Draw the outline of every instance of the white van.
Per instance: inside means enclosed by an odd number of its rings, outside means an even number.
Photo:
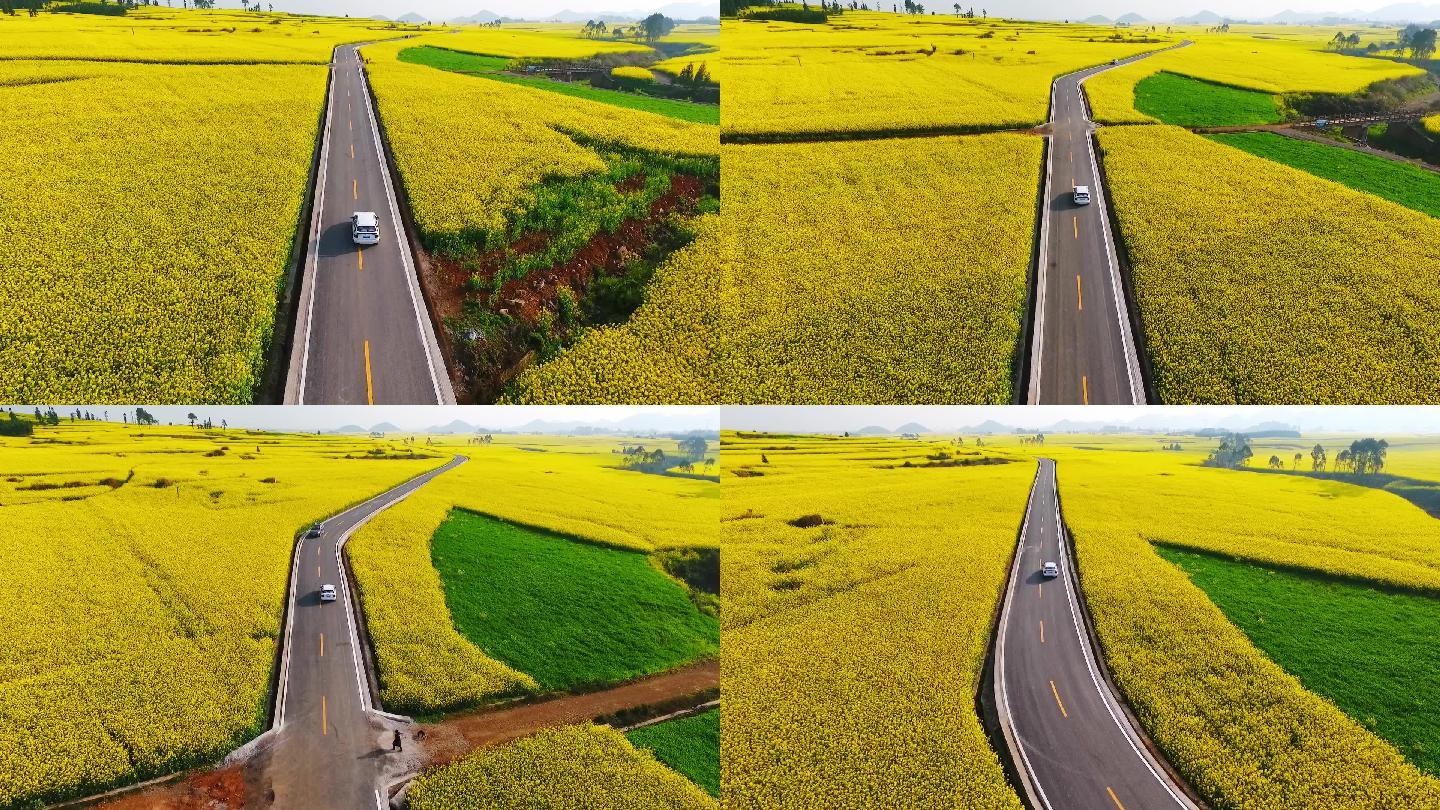
[[[354,243],[363,245],[379,243],[379,235],[378,220],[374,212],[354,212],[352,216],[352,238]]]
[[[319,594],[321,602],[331,602],[336,601],[337,598],[335,586],[328,584],[324,584],[321,588]]]
[[[1091,202],[1089,186],[1078,185],[1073,187],[1073,191],[1072,196],[1074,204],[1079,205],[1087,205]]]

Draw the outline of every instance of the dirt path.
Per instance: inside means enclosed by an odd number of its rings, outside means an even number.
[[[1338,141],[1303,129],[1296,128],[1288,124],[1237,126],[1229,127],[1202,127],[1191,130],[1200,134],[1218,134],[1263,131],[1299,140],[1304,140],[1379,157],[1396,162],[1405,163],[1433,172],[1440,172],[1440,166],[1429,164],[1422,160],[1398,155],[1394,153],[1355,143]]]
[[[416,731],[425,733],[422,741],[427,767],[451,762],[475,749],[496,745],[527,736],[545,728],[581,723],[621,711],[659,704],[687,697],[720,686],[720,668],[718,660],[709,660],[678,670],[597,692],[559,697],[545,701],[486,710],[447,719],[438,723],[423,725]]]

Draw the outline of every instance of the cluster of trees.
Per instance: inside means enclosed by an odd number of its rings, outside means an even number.
[[[688,63],[676,77],[676,83],[693,88],[714,83],[706,64],[703,62],[698,65],[698,69],[694,63]]]
[[[973,19],[977,16],[973,7],[962,10],[962,6],[956,2],[953,6],[956,16],[969,19]],[[979,15],[980,18],[988,18],[988,10],[982,8]]]
[[[1034,444],[1043,445],[1045,442],[1045,437],[1043,433],[1038,433],[1032,437],[1022,436],[1020,440],[1022,445],[1025,444]]]
[[[35,423],[28,420],[23,420],[13,411],[9,411],[7,420],[0,421],[0,436],[19,437],[27,437],[32,435]]]
[[[468,440],[467,444],[484,445],[490,445],[493,441],[493,436],[487,433],[486,435],[478,436],[472,438]]]
[[[1343,32],[1337,32],[1333,38],[1327,44],[1327,49],[1342,50],[1346,48],[1352,48],[1359,47],[1361,37],[1359,33],[1351,33],[1347,35]]]
[[[43,4],[43,0],[0,0],[0,13],[12,16],[16,15],[18,9],[25,10],[29,16],[33,17],[37,16]]]
[[[1409,24],[1398,34],[1395,50],[1408,51],[1412,59],[1428,59],[1435,54],[1437,47],[1437,32],[1435,28],[1424,28],[1415,24]]]
[[[635,24],[627,27],[622,25],[609,26],[602,20],[589,20],[582,29],[582,36],[589,38],[598,38],[608,35],[613,40],[642,39],[649,43],[654,43],[673,31],[676,24],[674,20],[657,12],[652,14]]]
[[[1203,466],[1218,467],[1232,469],[1243,467],[1253,455],[1248,437],[1243,434],[1230,433],[1222,436],[1220,445],[1202,462]]]
[[[1360,475],[1379,473],[1383,471],[1389,444],[1385,439],[1365,438],[1353,441],[1348,448],[1342,449],[1334,458],[1333,472]],[[1311,451],[1312,471],[1325,472],[1328,462],[1326,449],[1317,443]],[[1301,456],[1297,452],[1296,457],[1297,465]]]

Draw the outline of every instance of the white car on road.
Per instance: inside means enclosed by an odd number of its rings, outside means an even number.
[[[1052,561],[1050,562],[1044,562],[1042,569],[1042,575],[1047,578],[1056,578],[1061,574],[1057,563]]]
[[[324,584],[321,588],[319,593],[321,602],[331,602],[336,601],[337,598],[335,586],[328,584]]]
[[[379,232],[378,219],[375,212],[353,212],[351,220],[352,224],[352,239],[354,243],[363,245],[379,243]]]
[[[1091,196],[1089,187],[1084,185],[1078,185],[1073,187],[1072,196],[1073,202],[1077,205],[1086,205],[1090,204]]]

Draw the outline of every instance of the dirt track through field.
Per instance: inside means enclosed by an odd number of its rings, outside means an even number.
[[[651,706],[685,698],[720,686],[720,668],[718,660],[708,660],[688,667],[593,693],[565,696],[539,702],[486,710],[447,719],[435,724],[424,724],[416,731],[425,733],[422,742],[428,767],[448,763],[473,750],[511,741],[547,728],[584,722],[625,710]]]

